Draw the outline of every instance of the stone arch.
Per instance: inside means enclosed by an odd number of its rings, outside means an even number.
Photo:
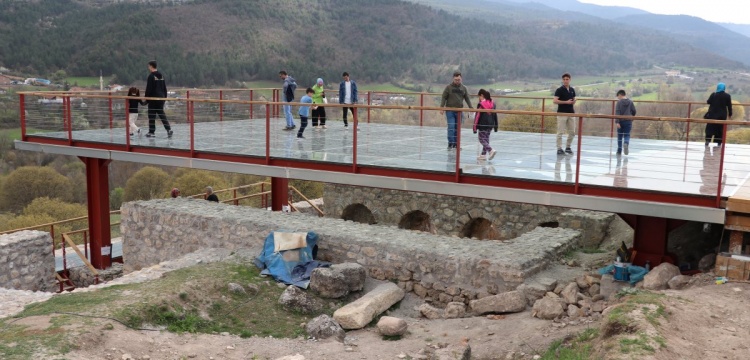
[[[474,218],[464,225],[461,231],[461,237],[466,238],[476,238],[482,240],[501,240],[500,233],[493,225],[492,222],[485,218],[479,217],[478,218]]]
[[[539,227],[550,228],[558,228],[559,226],[559,222],[557,221],[546,221],[548,222],[543,222],[538,225]]]
[[[345,220],[350,221],[366,224],[375,224],[377,223],[373,214],[371,210],[361,203],[349,204],[342,212],[341,218]]]
[[[398,228],[403,229],[412,230],[416,230],[436,234],[436,230],[431,220],[431,216],[423,211],[418,210],[414,210],[409,212],[402,216],[398,224]]]

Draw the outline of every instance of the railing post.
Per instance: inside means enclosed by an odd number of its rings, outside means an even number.
[[[581,115],[579,118],[577,130],[576,132],[578,136],[577,150],[576,157],[577,155],[576,164],[575,184],[574,193],[579,195],[580,181],[580,168],[581,156],[582,136],[581,136],[583,128],[583,118]]]
[[[352,160],[352,172],[357,174],[357,159],[358,137],[358,115],[357,107],[355,107],[353,113],[353,137]]]
[[[691,125],[691,121],[688,121],[686,125],[686,149],[689,143],[690,129]],[[691,115],[692,103],[688,103],[688,111],[687,118],[691,118]]]
[[[250,95],[250,99],[251,103],[249,105],[249,118],[252,119],[253,119],[253,106],[252,102],[254,98],[254,91],[251,89],[249,93]]]
[[[87,233],[85,230],[83,233],[83,237],[84,247],[85,257],[88,259],[90,259],[88,253],[88,248]]]
[[[73,145],[72,126],[72,118],[71,101],[70,96],[65,96],[63,100],[66,105],[65,110],[67,121],[67,125],[69,147]]]
[[[223,97],[223,90],[220,90],[219,93],[219,101],[220,99],[219,106],[220,123],[221,122],[223,121],[223,101],[222,103]]]
[[[125,128],[126,132],[125,136],[126,140],[126,151],[131,151],[130,130],[130,122],[129,103],[128,99],[124,99],[125,109],[125,124],[126,122]]]
[[[460,177],[461,173],[460,164],[461,142],[461,122],[463,114],[462,112],[457,112],[456,121],[456,128],[457,136],[456,151],[455,178],[456,183],[460,182]]]
[[[541,120],[541,133],[544,134],[545,132],[545,115],[542,115]],[[542,110],[543,114],[545,112],[546,98],[542,98]]]
[[[372,92],[370,91],[368,91],[367,96],[368,107],[367,111],[367,121],[368,125],[370,123],[371,113],[371,109],[369,106],[373,105],[372,104],[371,99]]]
[[[52,248],[53,252],[52,253],[54,257],[55,255],[55,242],[54,229],[54,225],[50,225],[50,233],[52,241]]]
[[[21,140],[23,141],[27,141],[27,136],[25,106],[25,94],[19,94],[19,104],[21,131]]]
[[[237,198],[237,189],[235,189],[237,188],[233,189],[233,195],[234,201],[234,205],[237,206],[239,205],[239,200]]]
[[[63,239],[61,234],[61,246],[62,250],[63,266],[63,272],[67,271],[67,265],[66,248],[66,244],[64,238]]]
[[[424,111],[422,108],[424,107],[424,93],[420,93],[420,113],[419,117],[420,121],[420,127],[424,126],[423,125]]]
[[[109,128],[112,129],[113,129],[113,114],[112,99],[112,95],[111,90],[108,94],[109,98],[108,97],[109,116]]]
[[[611,120],[611,128],[610,137],[613,138],[614,138],[615,119],[613,117]],[[616,108],[616,103],[613,99],[611,109],[611,115],[614,116],[615,116]]]
[[[188,109],[189,113],[188,114],[190,137],[190,151],[191,157],[195,157],[195,139],[194,116],[194,103],[192,102],[188,99],[188,105],[189,103]]]
[[[266,103],[266,127],[265,125],[266,151],[265,155],[266,157],[266,165],[270,164],[270,119],[271,111],[270,107],[273,106],[269,103]]]
[[[717,194],[716,199],[716,204],[715,204],[717,208],[721,206],[721,195],[722,191],[723,175],[726,145],[727,125],[722,124],[722,139],[720,160],[718,176]]]
[[[265,183],[261,183],[261,194],[262,192],[261,199],[261,208],[266,209],[266,196],[264,188],[265,188]]]

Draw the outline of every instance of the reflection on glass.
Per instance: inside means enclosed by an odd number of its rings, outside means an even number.
[[[565,163],[565,182],[572,182],[573,176],[571,161],[572,156],[558,155],[555,166],[555,181],[561,181],[561,171],[563,160]]]
[[[628,175],[627,173],[628,159],[626,156],[623,160],[622,156],[618,154],[617,157],[617,162],[615,172],[614,181],[613,185],[617,187],[628,188],[628,178],[627,180]]]

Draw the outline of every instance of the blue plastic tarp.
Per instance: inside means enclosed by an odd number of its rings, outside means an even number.
[[[632,265],[627,267],[629,275],[629,282],[632,286],[636,284],[642,280],[649,271],[643,267]],[[615,269],[615,265],[609,265],[605,267],[598,270],[599,274],[603,275],[606,274],[613,274]]]
[[[263,249],[259,256],[255,259],[255,265],[262,270],[261,274],[271,276],[277,281],[290,285],[294,285],[303,288],[307,288],[309,284],[309,277],[305,278],[299,276],[293,277],[292,273],[295,267],[299,265],[308,266],[313,260],[313,250],[317,246],[318,236],[315,232],[307,232],[306,241],[306,246],[296,249],[284,250],[275,252],[274,235],[273,231],[265,238]],[[303,272],[308,274],[308,271]]]

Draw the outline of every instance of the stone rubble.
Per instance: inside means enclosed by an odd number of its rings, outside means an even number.
[[[385,283],[380,285],[360,298],[335,311],[333,317],[344,329],[359,329],[364,327],[374,318],[385,311],[393,305],[402,300],[405,295],[404,291],[392,283]]]
[[[54,281],[55,260],[51,248],[52,241],[48,232],[24,230],[8,234],[0,235],[0,263],[4,267],[0,274],[0,288],[37,291],[54,291]]]

